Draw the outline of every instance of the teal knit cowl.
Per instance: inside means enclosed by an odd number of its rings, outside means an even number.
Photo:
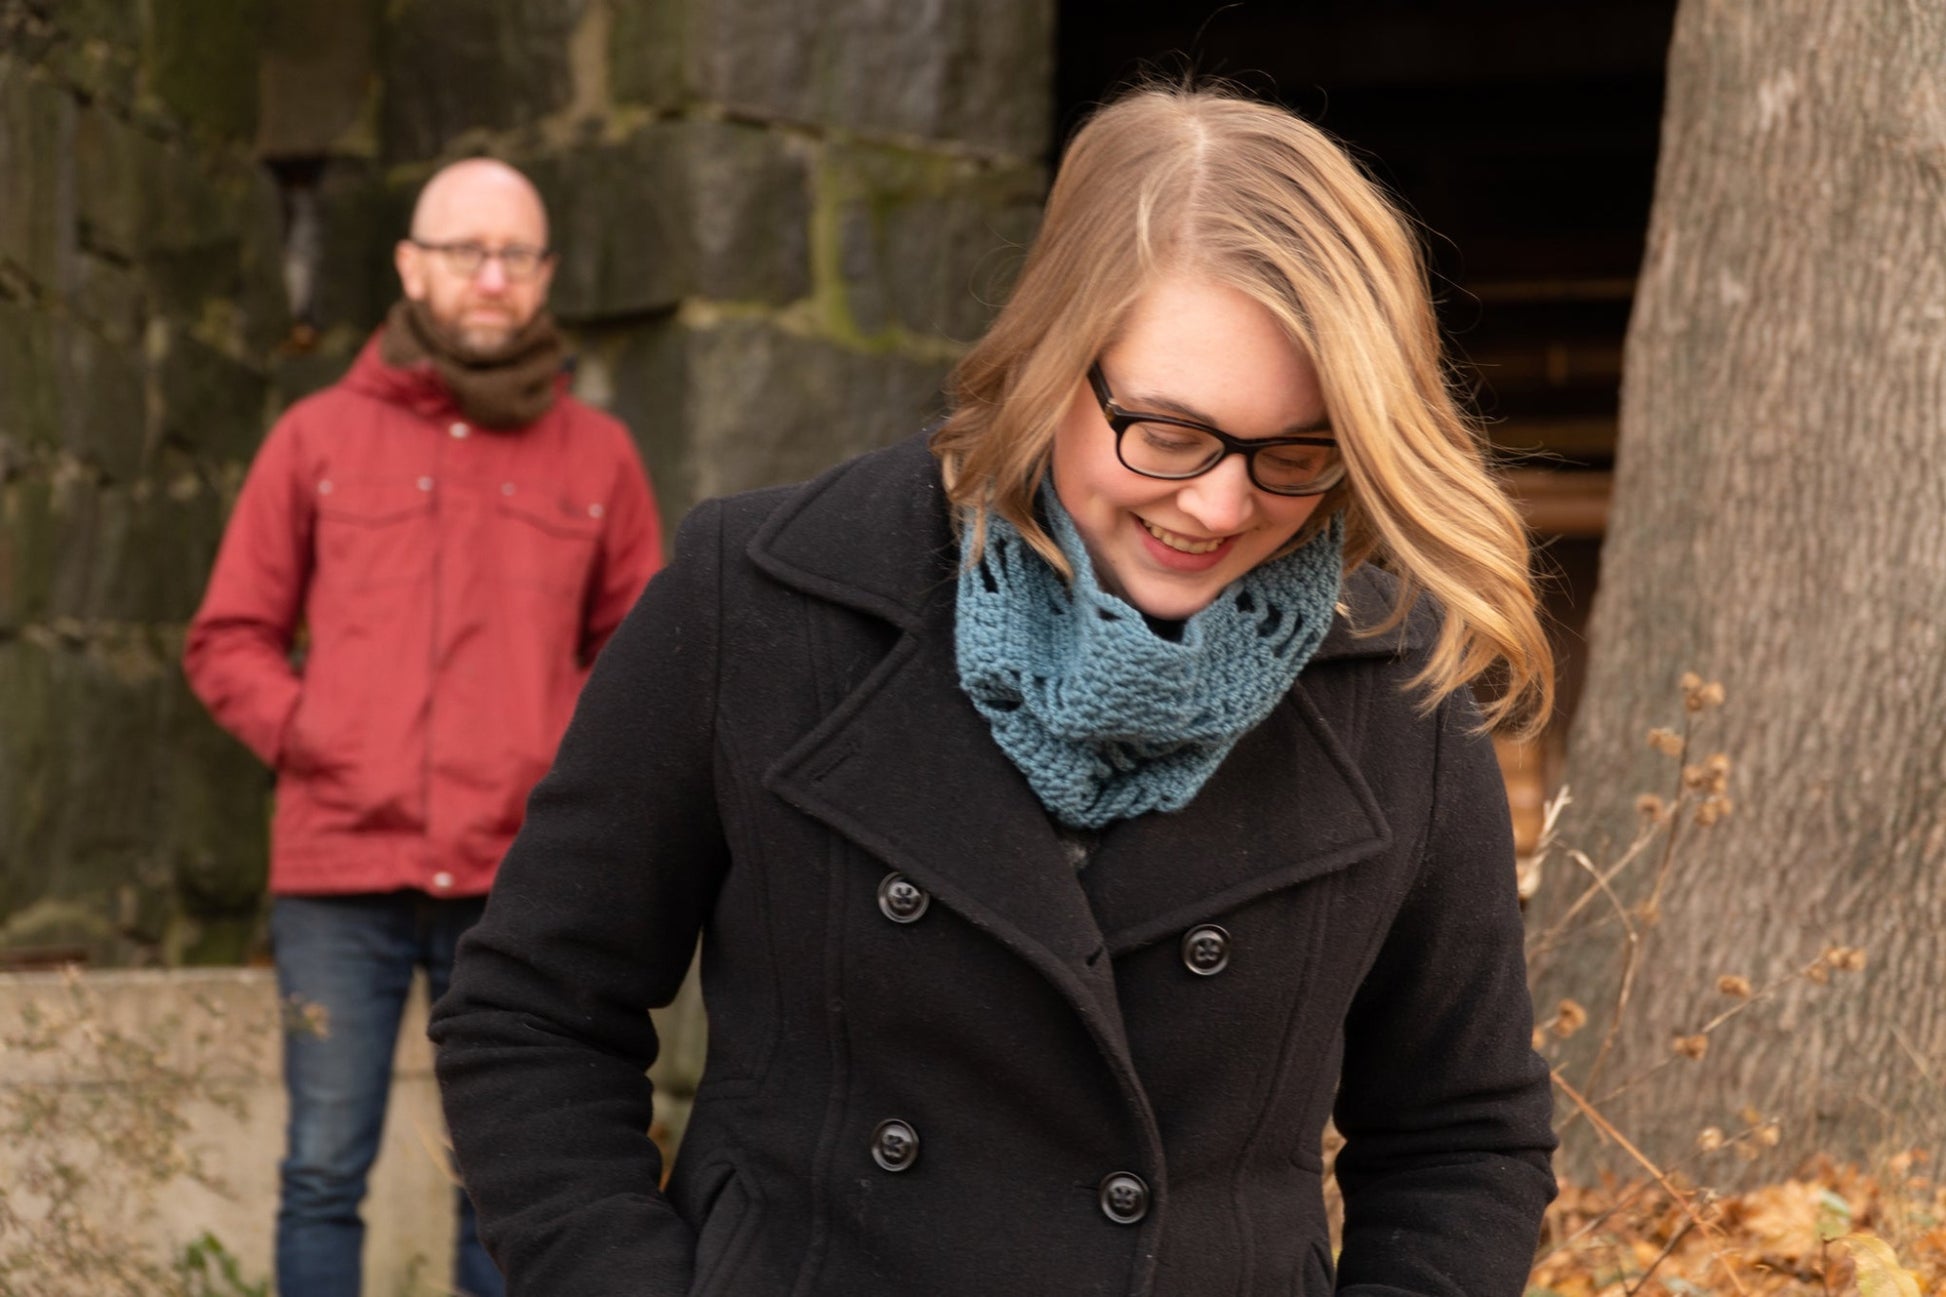
[[[1101,588],[1071,520],[1049,485],[1040,495],[1050,533],[1075,571],[1071,586],[1002,517],[990,516],[982,558],[962,567],[957,594],[956,647],[960,683],[1000,744],[1054,818],[1073,828],[1096,829],[1149,811],[1177,811],[1190,802],[1240,738],[1269,715],[1322,642],[1335,608],[1342,574],[1342,520],[1338,517],[1300,549],[1254,567],[1183,624],[1178,639],[1157,634],[1133,605]]]

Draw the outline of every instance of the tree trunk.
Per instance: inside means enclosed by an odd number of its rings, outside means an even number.
[[[1680,765],[1645,742],[1650,727],[1685,723],[1678,677],[1687,669],[1724,684],[1727,705],[1696,714],[1688,762],[1726,752],[1733,813],[1712,828],[1696,827],[1689,795],[1657,916],[1643,914],[1664,845],[1658,841],[1615,880],[1641,939],[1630,998],[1593,1085],[1606,1115],[1659,1162],[1686,1161],[1702,1178],[1732,1177],[1735,1164],[1695,1152],[1704,1127],[1737,1133],[1751,1108],[1782,1135],[1761,1170],[1776,1174],[1812,1151],[1870,1162],[1903,1147],[1946,1148],[1946,8],[1931,0],[1683,0],[1676,23],[1648,248],[1626,346],[1619,459],[1583,705],[1572,733],[1562,842],[1612,865],[1637,829],[1639,793],[1672,797]],[[1536,998],[1543,1021],[1565,995],[1588,1007],[1590,1027],[1563,1043],[1564,1078],[1583,1088],[1619,995],[1623,927],[1606,897],[1585,909],[1568,939],[1536,955]],[[1863,948],[1868,967],[1816,984],[1800,977],[1710,1032],[1700,1061],[1672,1053],[1672,1037],[1692,1035],[1738,1001],[1717,986],[1726,973],[1763,986],[1836,945]],[[1533,910],[1537,935],[1557,923],[1588,875],[1556,852]],[[1622,1161],[1581,1123],[1566,1152],[1571,1174]]]

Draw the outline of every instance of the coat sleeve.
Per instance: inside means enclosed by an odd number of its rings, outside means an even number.
[[[591,662],[598,655],[663,562],[661,522],[650,484],[638,452],[624,429],[616,428],[617,449],[615,478],[605,510],[605,523],[594,587],[590,593],[581,649],[583,662]]]
[[[659,1191],[661,1158],[648,1136],[653,1098],[646,1074],[659,1045],[647,1009],[667,1005],[678,991],[728,859],[716,807],[713,760],[718,646],[718,506],[694,510],[682,531],[682,560],[655,578],[598,660],[550,772],[532,793],[522,829],[501,866],[484,916],[461,943],[450,989],[435,1007],[430,1028],[443,1101],[463,1179],[476,1204],[482,1236],[517,1297],[680,1297],[690,1286],[695,1239]]]
[[[1346,1019],[1346,1053],[1335,1119],[1345,1142],[1336,1164],[1346,1212],[1338,1291],[1363,1297],[1520,1297],[1529,1271],[1543,1211],[1553,1196],[1551,1085],[1546,1065],[1531,1049],[1532,1007],[1527,984],[1506,796],[1489,740],[1473,731],[1478,714],[1463,689],[1443,706],[1436,720],[1435,799],[1422,865]]]
[[[314,514],[313,489],[302,473],[299,425],[289,414],[273,428],[253,462],[227,524],[204,598],[187,631],[183,664],[189,684],[217,721],[274,769],[279,763],[284,732],[302,689],[289,657],[311,573]]]

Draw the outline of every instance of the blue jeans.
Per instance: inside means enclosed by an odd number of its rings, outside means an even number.
[[[284,1070],[289,1109],[286,1156],[280,1166],[280,1199],[276,1230],[276,1270],[278,1297],[359,1297],[364,1229],[359,1209],[379,1146],[401,1019],[415,968],[425,968],[433,1000],[448,986],[458,939],[483,913],[484,897],[440,900],[416,891],[324,897],[277,897],[272,902],[271,933],[284,1019]],[[502,1297],[504,1284],[478,1239],[471,1204],[460,1189],[454,1286],[467,1297]]]

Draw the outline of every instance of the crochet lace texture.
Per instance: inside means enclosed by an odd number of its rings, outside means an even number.
[[[960,682],[1001,746],[1051,813],[1065,825],[1094,829],[1150,811],[1174,811],[1189,803],[1239,739],[1271,713],[1324,638],[1337,600],[1342,572],[1340,519],[1300,549],[1252,569],[1184,624],[1179,641],[1157,635],[1133,606],[1100,587],[1071,520],[1049,488],[1041,497],[1052,535],[1076,572],[1068,586],[1004,518],[990,517],[982,560],[962,568],[957,595],[956,646]]]

